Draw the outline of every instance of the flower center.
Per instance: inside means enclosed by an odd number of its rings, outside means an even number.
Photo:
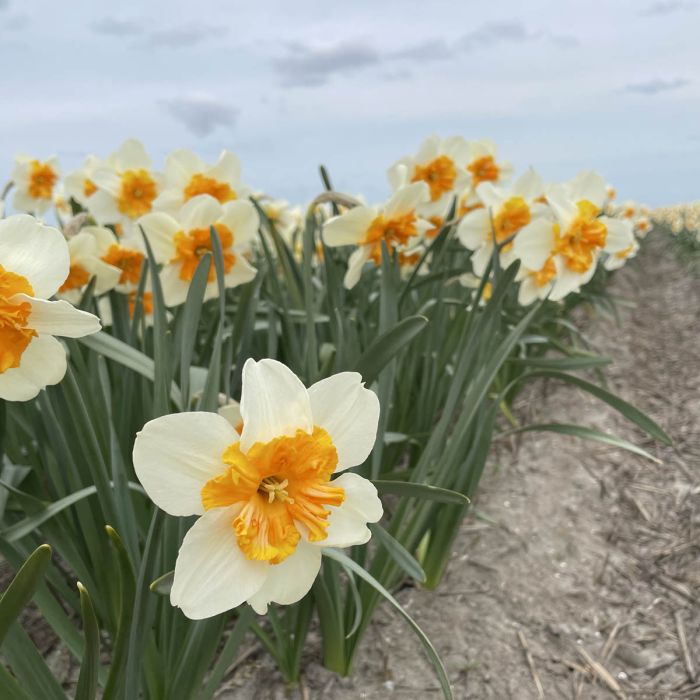
[[[68,276],[62,286],[60,287],[59,292],[63,292],[82,287],[87,284],[90,278],[90,274],[83,266],[78,263],[70,265],[70,267]]]
[[[579,213],[570,224],[568,230],[563,234],[559,233],[558,226],[555,226],[555,249],[564,259],[566,266],[574,272],[582,273],[587,271],[593,262],[594,252],[605,245],[607,234],[607,228],[604,223],[597,218],[600,211],[594,204],[587,200],[582,200],[577,203]]]
[[[467,170],[471,173],[473,186],[475,187],[482,182],[489,181],[494,181],[498,180],[500,174],[500,170],[493,157],[488,155],[476,159],[468,165]]]
[[[191,282],[200,259],[205,253],[213,251],[210,232],[209,228],[197,228],[186,233],[181,231],[175,234],[174,239],[176,254],[170,262],[181,264],[179,276],[183,280]],[[223,253],[224,272],[228,274],[235,262],[236,256],[230,249],[234,241],[233,233],[225,225],[218,223],[214,227],[219,237]],[[208,277],[209,282],[214,281],[216,275],[214,266],[210,265]]]
[[[531,222],[531,213],[528,205],[522,197],[517,196],[509,199],[504,203],[495,217],[493,223],[494,227],[495,239],[499,244],[510,238],[522,228]],[[504,245],[504,250],[509,250],[512,246],[512,241]]]
[[[146,169],[124,171],[121,176],[121,188],[117,201],[117,205],[120,212],[133,219],[137,218],[149,212],[157,195],[157,185]]]
[[[118,268],[122,271],[119,280],[119,284],[123,284],[127,283],[138,284],[141,276],[141,271],[144,258],[144,254],[137,250],[126,248],[113,243],[101,259],[108,264]]]
[[[361,244],[372,246],[370,256],[377,266],[381,263],[382,248],[381,244],[382,240],[386,241],[388,247],[391,251],[395,245],[406,245],[411,238],[417,235],[416,216],[414,211],[406,214],[388,219],[381,215],[374,219],[368,229],[365,237]]]
[[[453,161],[445,155],[441,155],[425,165],[416,165],[414,171],[412,182],[423,181],[428,184],[432,201],[436,201],[444,194],[452,190],[454,186],[457,174],[457,170]]]
[[[85,197],[89,197],[97,191],[97,187],[93,181],[86,177],[83,181],[83,193]]]
[[[316,426],[310,435],[299,429],[295,435],[276,438],[266,443],[256,443],[244,454],[240,449],[240,443],[233,443],[222,455],[225,471],[205,484],[201,492],[202,503],[205,509],[238,505],[242,507],[232,523],[239,546],[247,558],[277,564],[294,552],[303,532],[309,541],[325,540],[330,513],[328,506],[338,506],[344,501],[344,489],[332,485],[330,478],[337,465],[337,453],[329,434],[322,428]]]
[[[30,165],[29,181],[28,192],[31,197],[37,199],[51,199],[53,188],[58,178],[57,174],[50,165],[33,160]]]
[[[215,179],[198,173],[193,175],[184,190],[184,200],[186,201],[198,195],[207,194],[215,198],[222,204],[237,198],[237,194],[227,183],[218,181]]]
[[[21,293],[32,296],[34,292],[32,287],[26,278],[6,270],[0,264],[0,374],[11,368],[19,367],[21,356],[37,333],[33,329],[27,327],[31,313],[31,304],[27,302],[17,302],[12,300],[15,295]]]

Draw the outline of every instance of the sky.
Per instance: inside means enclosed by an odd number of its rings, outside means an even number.
[[[157,168],[173,148],[190,148],[212,162],[225,147],[240,156],[246,184],[300,204],[321,191],[317,165],[326,164],[336,189],[379,201],[389,194],[385,171],[397,159],[416,150],[425,136],[461,134],[468,139],[490,138],[498,144],[499,155],[521,171],[531,165],[549,181],[568,179],[583,169],[595,169],[617,188],[620,197],[657,205],[700,199],[700,0],[528,1],[383,0],[325,1],[152,0],[109,2],[97,0],[0,0],[0,64],[2,68],[0,114],[0,178],[7,179],[17,152],[43,158],[57,154],[64,174],[79,165],[89,152],[105,157],[127,137],[142,139]]]

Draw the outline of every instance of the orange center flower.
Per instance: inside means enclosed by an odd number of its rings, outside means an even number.
[[[82,287],[87,284],[90,278],[90,274],[83,266],[78,263],[70,265],[70,267],[68,276],[62,286],[60,287],[59,291],[63,292]]]
[[[493,157],[488,155],[476,159],[468,165],[467,170],[471,173],[473,186],[475,187],[479,184],[486,181],[494,181],[498,180],[500,174],[500,170]]]
[[[33,338],[37,335],[35,331],[27,327],[31,313],[31,304],[23,301],[13,301],[14,295],[22,293],[32,297],[34,293],[33,288],[25,277],[6,270],[0,264],[0,374],[11,368],[17,368],[20,364],[21,357]]]
[[[564,259],[566,265],[570,270],[580,273],[586,272],[592,266],[595,251],[605,246],[607,235],[607,228],[604,223],[597,218],[600,211],[594,204],[587,200],[582,200],[577,203],[578,214],[571,223],[567,231],[561,234],[555,226],[555,249]]]
[[[126,248],[116,244],[113,244],[102,258],[104,262],[118,268],[122,271],[119,280],[119,284],[123,284],[127,283],[138,284],[141,276],[141,272],[144,259],[144,254],[137,250]]]
[[[182,280],[191,281],[201,257],[208,252],[213,252],[209,228],[198,228],[185,233],[181,231],[175,234],[174,239],[176,254],[170,263],[181,263],[180,276]],[[223,253],[224,272],[228,274],[236,260],[235,254],[229,250],[233,244],[234,238],[229,228],[219,222],[214,227],[219,236]],[[213,263],[209,270],[208,281],[213,281],[216,275]]]
[[[224,473],[208,481],[200,492],[204,510],[240,504],[241,510],[232,523],[239,547],[248,559],[278,564],[295,551],[303,530],[311,542],[325,540],[330,512],[326,506],[340,506],[344,499],[344,489],[331,485],[330,478],[338,464],[337,452],[329,434],[322,428],[316,426],[310,435],[299,429],[293,437],[278,437],[266,443],[256,443],[244,454],[240,449],[240,442],[230,445],[221,457],[227,467]]]
[[[153,310],[153,301],[152,292],[144,292],[142,298],[143,312],[145,316],[152,314]],[[133,319],[136,305],[137,291],[135,290],[128,294],[128,309],[129,317]]]
[[[381,242],[385,240],[390,252],[395,245],[406,245],[411,238],[417,235],[416,216],[414,211],[406,214],[388,219],[381,215],[374,219],[368,229],[365,237],[361,243],[363,245],[372,245],[370,257],[378,266],[381,262],[382,249]]]
[[[121,176],[121,188],[117,201],[117,205],[120,212],[133,219],[137,218],[149,212],[157,195],[157,184],[146,169],[124,171]]]
[[[93,181],[86,177],[83,182],[83,193],[85,197],[89,197],[97,191],[97,187]]]
[[[554,256],[550,255],[540,270],[529,273],[537,287],[542,287],[549,283],[556,275],[556,269],[553,257]]]
[[[31,197],[37,199],[51,199],[53,188],[57,180],[58,175],[48,163],[42,163],[37,160],[32,160],[30,166],[28,192]]]
[[[425,165],[416,165],[414,171],[412,182],[423,181],[428,184],[432,201],[436,201],[444,194],[452,190],[454,186],[457,174],[457,171],[453,161],[445,155],[441,155]]]
[[[186,201],[198,195],[207,194],[215,198],[222,204],[237,198],[237,194],[227,183],[218,181],[215,179],[197,172],[190,180],[184,190],[184,200]]]
[[[531,213],[527,203],[520,195],[509,199],[504,203],[494,218],[493,223],[495,238],[499,244],[512,237],[522,228],[531,222]],[[512,246],[512,241],[504,246],[504,250],[509,250]]]

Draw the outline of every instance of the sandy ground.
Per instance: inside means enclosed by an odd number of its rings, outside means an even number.
[[[611,292],[632,304],[623,308],[621,322],[598,315],[579,319],[590,341],[616,361],[606,373],[611,389],[655,418],[675,439],[675,449],[656,445],[608,407],[568,386],[538,384],[519,398],[517,409],[522,419],[579,423],[606,430],[640,444],[661,460],[659,465],[614,448],[552,434],[527,434],[518,445],[497,444],[475,508],[478,517],[465,521],[446,576],[437,594],[416,589],[402,590],[398,597],[432,639],[446,664],[457,698],[533,699],[542,698],[700,698],[700,382],[700,281],[688,275],[660,240],[650,240],[639,259],[616,275]],[[218,695],[221,700],[247,700],[251,698],[402,699],[442,697],[416,638],[386,606],[378,611],[350,679],[339,679],[319,665],[318,637],[311,635],[301,687],[286,690],[271,662],[251,644]]]
[[[582,314],[580,324],[599,351],[617,360],[607,373],[610,388],[657,419],[675,439],[675,448],[659,447],[602,404],[570,387],[538,383],[521,396],[516,407],[521,420],[572,422],[600,428],[640,444],[662,460],[659,465],[610,447],[552,434],[525,434],[517,445],[506,440],[496,446],[472,516],[463,525],[442,587],[435,593],[407,587],[397,597],[430,636],[446,664],[456,698],[491,699],[700,698],[700,364],[700,279],[689,276],[661,240],[650,240],[640,258],[616,276],[611,292],[634,304],[624,308],[619,326],[613,319]],[[298,688],[286,689],[272,662],[250,635],[218,696],[219,700],[313,699],[436,699],[442,696],[417,639],[387,606],[379,608],[349,679],[338,678],[320,665],[320,638],[313,628],[305,654],[303,680]],[[30,613],[24,621],[56,673],[74,688],[75,665],[38,616]]]

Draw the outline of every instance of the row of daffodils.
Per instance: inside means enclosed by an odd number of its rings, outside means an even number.
[[[548,320],[566,313],[563,301],[582,295],[594,275],[619,268],[635,254],[652,225],[648,210],[630,203],[617,206],[613,191],[597,173],[586,172],[565,183],[548,184],[531,168],[516,179],[491,142],[433,137],[388,169],[389,200],[375,205],[330,191],[302,211],[243,184],[238,158],[226,150],[213,165],[184,149],[171,154],[158,172],[140,142],[131,139],[106,158],[88,156],[82,168],[62,178],[57,160],[18,159],[2,205],[0,228],[0,466],[0,482],[21,498],[13,510],[0,501],[0,552],[14,564],[27,557],[31,543],[51,541],[80,585],[81,600],[89,595],[113,659],[101,680],[103,697],[211,697],[237,647],[230,641],[217,657],[226,612],[258,635],[288,681],[298,679],[301,650],[315,608],[324,638],[324,662],[346,674],[378,599],[386,597],[403,612],[390,592],[407,574],[436,585],[449,557],[450,544],[483,470],[496,417],[529,375],[521,361],[567,345],[568,335],[543,345]],[[18,684],[37,682],[12,660],[21,643],[9,639],[7,659]],[[447,698],[451,688],[434,648],[421,636]],[[28,502],[53,502],[51,515],[18,517]],[[100,534],[105,525],[120,556],[110,560]],[[63,617],[44,600],[48,624],[63,626]],[[170,608],[146,584],[165,572],[152,588],[169,594]],[[185,624],[181,617],[212,620],[205,629]],[[269,617],[270,627],[252,622],[248,609]],[[394,500],[385,513],[382,490]],[[523,340],[527,328],[538,343]]]

